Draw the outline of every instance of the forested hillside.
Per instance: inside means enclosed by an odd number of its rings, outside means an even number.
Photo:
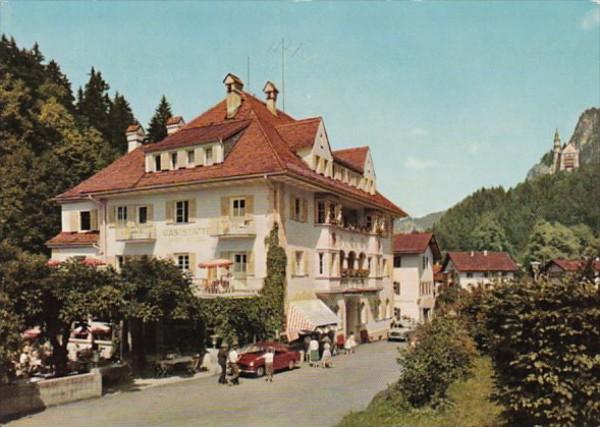
[[[98,70],[91,69],[89,81],[78,92],[75,101],[70,83],[56,62],[45,60],[37,45],[30,49],[19,48],[14,40],[3,36],[0,40],[0,183],[0,241],[7,240],[25,249],[36,252],[45,252],[44,242],[60,230],[60,211],[58,206],[50,201],[51,198],[98,171],[126,151],[125,128],[135,120],[127,100],[117,92],[111,97],[108,92],[109,87]]]
[[[447,211],[433,229],[443,250],[507,250],[521,262],[532,260],[544,261],[557,256],[574,257],[599,254],[600,218],[600,162],[595,161],[581,167],[578,171],[543,176],[522,183],[507,191],[500,187],[479,190]]]

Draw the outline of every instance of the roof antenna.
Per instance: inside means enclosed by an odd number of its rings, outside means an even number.
[[[281,79],[282,83],[282,111],[285,112],[285,39],[283,38],[282,37],[281,44],[282,67],[281,71],[282,73]]]

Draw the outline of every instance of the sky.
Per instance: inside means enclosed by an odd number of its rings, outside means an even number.
[[[600,0],[562,1],[501,1],[295,2],[23,2],[0,0],[0,32],[13,36],[21,47],[30,47],[37,41],[46,58],[57,60],[75,88],[85,83],[92,66],[100,70],[112,89],[125,95],[141,124],[147,124],[162,94],[166,95],[175,113],[189,120],[224,98],[223,78],[229,71],[241,77],[249,90],[261,98],[264,83],[271,79],[281,90],[281,40],[285,39],[285,111],[297,118],[322,116],[333,149],[370,145],[380,191],[414,217],[445,209],[481,187],[514,186],[551,146],[556,127],[564,139],[569,139],[581,113],[587,108],[600,105]]]

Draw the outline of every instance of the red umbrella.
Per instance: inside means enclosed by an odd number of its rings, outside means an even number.
[[[46,264],[49,267],[56,267],[63,263],[62,262],[62,261],[54,259],[49,259]]]
[[[86,257],[86,258],[81,261],[81,265],[82,264],[89,266],[102,266],[106,264],[106,263],[99,259]]]
[[[34,339],[38,338],[41,334],[41,331],[39,327],[34,327],[24,331],[21,335],[23,339]]]
[[[234,262],[228,259],[215,259],[213,260],[212,260],[200,263],[199,266],[202,268],[227,267],[230,267],[233,263]]]

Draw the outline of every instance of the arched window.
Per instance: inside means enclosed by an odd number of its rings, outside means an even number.
[[[354,251],[350,251],[348,255],[348,269],[353,270],[356,268],[356,254]]]

